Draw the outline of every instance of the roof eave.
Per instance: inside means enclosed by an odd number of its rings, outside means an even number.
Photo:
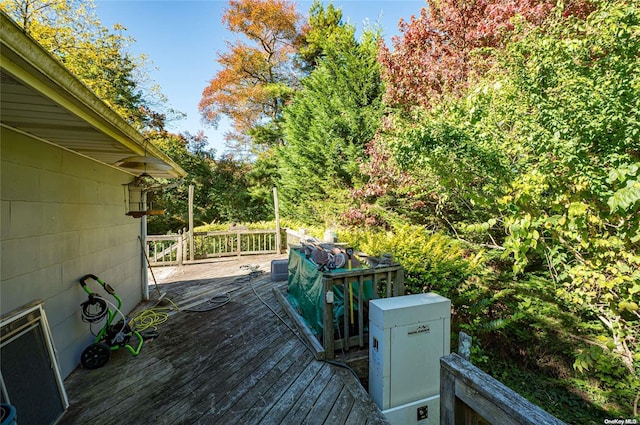
[[[0,11],[0,26],[2,30],[0,37],[0,51],[2,58],[0,66],[46,97],[85,121],[98,130],[127,148],[135,155],[153,156],[172,167],[167,173],[174,178],[184,177],[187,173],[168,156],[150,142],[99,98],[55,58],[11,20],[4,12]]]

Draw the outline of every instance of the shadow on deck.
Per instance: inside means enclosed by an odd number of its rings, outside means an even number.
[[[176,312],[158,329],[160,336],[154,340],[146,341],[139,356],[133,358],[127,350],[116,351],[105,366],[97,370],[77,369],[64,381],[71,406],[59,423],[68,424],[270,424],[387,424],[386,420],[357,380],[347,369],[315,360],[314,356],[269,307],[281,316],[289,326],[294,327],[275,298],[272,289],[286,290],[287,281],[272,282],[270,278],[270,261],[286,256],[271,256],[250,257],[154,270],[162,292],[182,309],[209,299],[216,294],[229,293],[230,301],[222,307],[207,312]],[[258,266],[263,272],[250,280],[241,278],[249,274],[249,266]]]

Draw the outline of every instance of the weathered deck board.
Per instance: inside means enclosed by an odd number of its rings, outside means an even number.
[[[343,387],[342,383],[337,384],[329,380],[325,387],[313,404],[304,422],[306,424],[323,424],[327,418]]]
[[[271,260],[282,256],[259,256],[185,266],[159,272],[160,290],[180,307],[191,306],[216,294],[228,292],[231,298],[225,306],[206,312],[172,312],[168,321],[159,327],[160,337],[146,342],[137,358],[125,350],[117,351],[105,366],[96,370],[77,369],[64,381],[71,405],[60,424],[205,424],[342,424],[387,423],[355,377],[345,369],[315,359],[312,353],[291,331],[255,294],[254,289],[291,327],[292,324],[274,297],[273,288],[286,289],[286,282],[271,282],[269,272]],[[256,276],[249,282],[243,276],[249,274],[248,263],[266,272]]]
[[[294,404],[305,392],[314,379],[322,379],[321,369],[326,365],[319,362],[311,362],[304,370],[290,385],[260,422],[262,424],[268,424],[281,423]],[[328,370],[328,366],[323,369]]]
[[[289,407],[289,411],[280,423],[294,423],[295,418],[305,418],[308,414],[310,410],[321,391],[323,391],[328,381],[332,379],[335,371],[330,368],[325,364],[314,380],[310,382],[304,392],[304,396],[300,397]]]

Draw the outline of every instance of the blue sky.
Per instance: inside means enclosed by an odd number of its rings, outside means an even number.
[[[151,76],[167,97],[170,106],[186,114],[187,118],[170,124],[168,129],[173,132],[187,132],[194,134],[201,130],[207,135],[210,146],[220,155],[224,150],[224,134],[229,125],[223,120],[217,130],[201,122],[198,106],[204,88],[220,68],[216,61],[217,53],[226,51],[225,41],[236,40],[236,34],[228,32],[222,24],[221,19],[224,10],[228,5],[227,1],[209,0],[192,1],[182,0],[97,0],[97,14],[106,27],[120,22],[127,29],[127,33],[137,41],[132,48],[133,54],[145,54],[153,64],[153,68],[149,69]],[[333,5],[343,10],[343,20],[351,23],[360,31],[366,22],[379,23],[387,40],[398,33],[398,22],[401,17],[409,21],[410,15],[418,15],[421,7],[425,5],[425,0],[373,1],[351,0],[334,0]],[[296,1],[298,10],[306,16],[312,1]]]

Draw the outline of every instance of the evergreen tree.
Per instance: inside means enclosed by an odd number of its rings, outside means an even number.
[[[300,68],[309,74],[315,67],[319,65],[320,61],[325,55],[325,48],[331,44],[331,40],[335,33],[340,31],[340,28],[345,25],[342,21],[342,9],[336,9],[331,2],[325,9],[319,0],[315,0],[309,11],[309,16],[307,24],[303,27],[301,36],[299,40],[298,59]]]
[[[304,221],[317,220],[331,221],[338,214],[346,210],[350,189],[362,183],[358,165],[364,156],[364,147],[374,136],[380,122],[382,111],[381,97],[383,89],[376,60],[377,34],[367,30],[359,43],[355,38],[355,27],[343,24],[328,36],[323,55],[314,71],[302,81],[303,89],[296,94],[292,102],[284,111],[284,145],[278,149],[279,177],[283,213]]]

